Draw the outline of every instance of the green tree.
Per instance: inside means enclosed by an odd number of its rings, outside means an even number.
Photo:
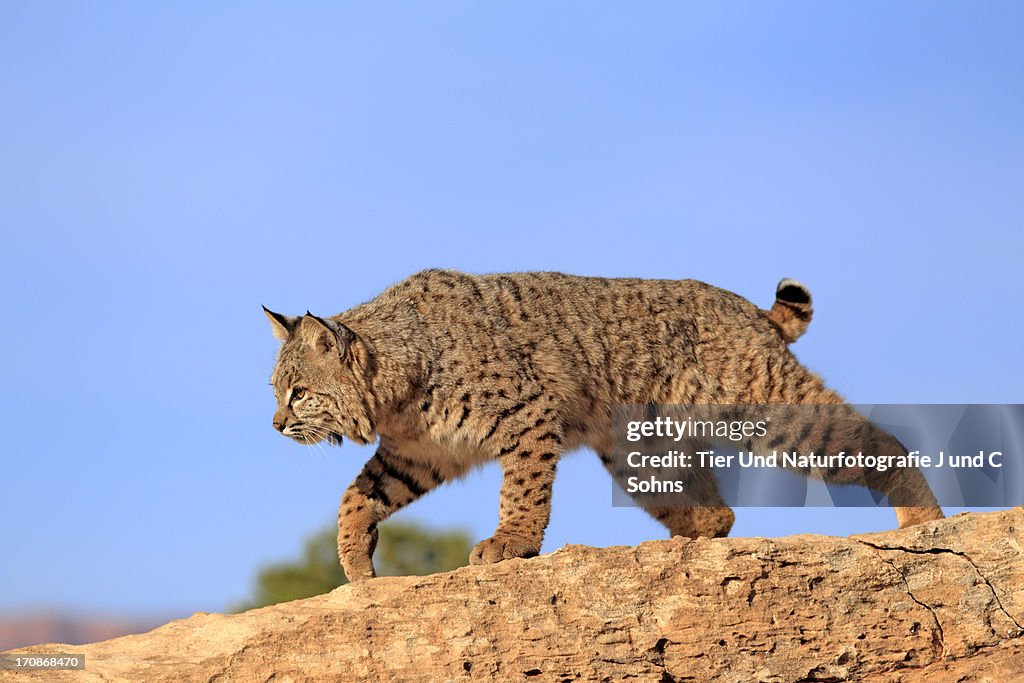
[[[379,576],[412,575],[423,575],[450,570],[467,564],[472,539],[465,532],[453,530],[445,531],[432,530],[411,522],[390,522],[380,526],[378,543],[374,558],[375,566]],[[301,559],[269,565],[258,572],[253,600],[241,604],[235,611],[240,611],[326,593],[348,582],[338,560],[336,542],[336,529],[333,525],[316,533],[305,542]]]

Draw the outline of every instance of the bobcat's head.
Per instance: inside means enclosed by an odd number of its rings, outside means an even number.
[[[273,418],[273,426],[283,434],[305,444],[325,441],[339,446],[344,435],[364,445],[375,440],[375,425],[369,381],[371,364],[367,347],[354,331],[339,322],[314,316],[307,312],[305,316],[291,317],[272,312],[263,307],[271,323],[273,335],[283,342],[271,379],[278,406]]]

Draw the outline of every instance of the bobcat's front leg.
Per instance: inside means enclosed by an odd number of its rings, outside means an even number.
[[[504,473],[500,496],[499,525],[494,535],[476,545],[470,556],[470,564],[485,564],[518,557],[531,557],[539,553],[545,531],[550,517],[552,485],[555,474],[558,453],[550,447],[555,444],[549,441],[527,446],[523,445],[500,458]]]
[[[443,482],[443,478],[437,470],[424,463],[405,457],[381,445],[343,495],[338,518],[338,550],[340,562],[349,581],[354,582],[375,577],[372,559],[378,537],[377,524]]]

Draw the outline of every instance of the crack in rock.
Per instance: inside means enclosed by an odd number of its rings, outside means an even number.
[[[881,546],[859,538],[854,540],[876,550],[896,551],[922,555],[933,555],[950,554],[961,558],[971,565],[977,575],[989,589],[999,609],[1017,628],[1017,632],[1014,636],[1024,633],[1024,626],[1011,614],[1004,607],[994,587],[970,556],[963,552],[945,548],[915,549],[898,546]]]
[[[888,565],[900,578],[905,588],[907,595],[917,604],[925,608],[931,615],[935,623],[937,631],[933,633],[932,645],[933,653],[937,661],[943,659],[945,654],[944,632],[940,621],[934,608],[917,598],[913,593],[907,580],[905,575],[896,566],[894,562],[884,557],[880,553],[875,553],[879,558]],[[938,642],[936,643],[935,635],[938,635]],[[938,646],[936,653],[936,645]]]

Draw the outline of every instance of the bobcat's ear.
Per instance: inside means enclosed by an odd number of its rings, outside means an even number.
[[[289,339],[301,318],[286,316],[273,312],[263,306],[264,311],[271,323],[272,333],[274,337],[281,341],[285,341]]]
[[[337,353],[339,359],[344,360],[352,344],[356,339],[355,333],[343,324],[329,319],[324,319],[313,315],[307,311],[306,315],[301,318],[300,331],[305,342],[321,354]]]

